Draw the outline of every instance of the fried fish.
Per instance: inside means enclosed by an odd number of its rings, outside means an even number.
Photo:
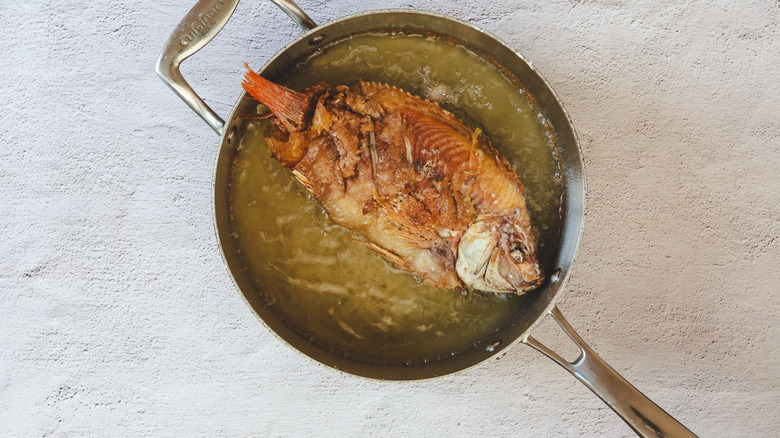
[[[388,85],[363,81],[349,86],[318,83],[298,92],[264,79],[248,67],[242,87],[270,110],[273,129],[265,139],[274,158],[287,168],[320,203],[333,221],[351,231],[361,242],[400,269],[411,272],[427,284],[438,288],[460,290],[468,288],[490,292],[521,294],[539,286],[545,278],[537,256],[537,235],[531,224],[524,196],[524,188],[514,169],[491,145],[478,129],[473,130],[437,104]]]

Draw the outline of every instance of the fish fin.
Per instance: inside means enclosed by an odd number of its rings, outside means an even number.
[[[394,211],[394,208],[391,203],[387,201],[387,200],[380,196],[377,190],[376,184],[375,181],[373,187],[372,185],[372,190],[373,198],[377,204],[378,205],[390,211]]]
[[[413,222],[407,217],[399,212],[387,199],[381,197],[374,186],[372,188],[374,200],[379,207],[383,209],[385,214],[398,228],[391,232],[398,237],[406,241],[405,245],[410,247],[427,248],[431,247],[433,241],[438,240],[439,236],[436,233]]]
[[[310,179],[297,170],[292,170],[293,174],[296,178],[310,193],[314,194],[314,188],[311,183]]]
[[[298,130],[303,127],[309,101],[306,95],[267,80],[256,73],[245,63],[247,69],[242,86],[252,97],[268,107],[290,133]]]
[[[411,266],[408,261],[407,261],[397,254],[391,251],[381,247],[373,243],[358,239],[348,238],[347,240],[364,244],[368,248],[387,260],[391,262],[396,268],[404,270],[409,270]]]
[[[469,163],[474,145],[475,134],[469,131],[468,135],[449,123],[445,120],[415,111],[410,110],[403,113],[404,131],[404,143],[407,150],[407,159],[411,158],[415,168],[426,176],[442,175],[452,171],[457,171]]]
[[[401,241],[404,246],[409,247],[425,249],[430,248],[433,246],[431,237],[405,230],[399,229],[395,229],[388,232]]]

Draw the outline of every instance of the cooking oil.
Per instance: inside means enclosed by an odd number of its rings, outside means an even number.
[[[355,360],[383,364],[419,363],[453,355],[488,339],[522,313],[525,297],[506,294],[441,290],[426,286],[409,274],[395,269],[363,245],[350,240],[351,233],[331,222],[320,206],[283,166],[273,159],[263,139],[265,120],[250,123],[238,146],[230,182],[232,230],[248,271],[278,317],[307,339],[329,351]],[[297,65],[283,77],[271,78],[299,91],[318,81],[336,85],[363,80],[387,83],[435,101],[472,127],[481,129],[514,167],[526,188],[527,207],[540,239],[540,261],[549,271],[560,237],[560,208],[563,185],[553,131],[532,96],[506,76],[494,63],[459,45],[436,37],[398,33],[357,35],[329,45]]]

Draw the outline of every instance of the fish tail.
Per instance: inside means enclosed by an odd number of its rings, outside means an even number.
[[[303,126],[309,100],[305,94],[297,92],[263,78],[251,69],[247,63],[244,63],[247,69],[242,86],[251,96],[269,108],[272,112],[290,132],[297,131]]]

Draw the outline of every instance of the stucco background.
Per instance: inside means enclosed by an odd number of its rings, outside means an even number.
[[[443,379],[409,384],[389,384],[355,378],[316,365],[284,346],[256,320],[236,291],[221,260],[212,225],[211,182],[218,136],[157,79],[152,67],[164,43],[193,1],[0,1],[0,102],[4,111],[0,129],[0,436],[632,436],[631,430],[592,393],[548,359],[529,348],[518,345],[500,359]],[[568,109],[581,140],[588,181],[588,216],[579,255],[560,307],[585,340],[631,382],[700,436],[778,436],[780,432],[780,344],[778,280],[780,272],[780,4],[776,1],[465,1],[300,0],[299,4],[320,24],[352,12],[389,7],[415,8],[445,13],[471,22],[499,36],[530,59],[552,85]],[[226,116],[240,92],[241,61],[263,62],[299,33],[297,26],[268,1],[243,1],[221,35],[182,67],[186,77],[218,113]],[[548,320],[534,336],[556,345],[563,336]]]

